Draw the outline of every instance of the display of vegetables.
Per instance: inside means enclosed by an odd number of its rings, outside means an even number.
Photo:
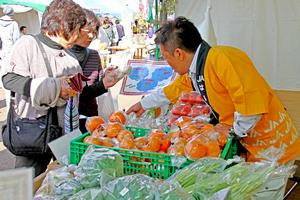
[[[135,174],[137,175],[133,175],[121,177],[114,180],[105,185],[102,189],[102,194],[104,199],[107,200],[142,200],[159,200],[159,193],[158,189],[155,184],[155,180],[148,176],[140,174]]]
[[[218,173],[222,172],[228,165],[228,162],[220,158],[219,158],[205,157],[207,158],[202,158],[198,160],[186,167],[180,170],[167,179],[167,182],[177,182],[184,188],[188,188],[193,185],[195,184],[197,178],[200,173],[210,173],[208,174]]]
[[[267,180],[269,176],[275,169],[268,164],[262,163],[244,163],[244,162],[235,165],[227,169],[220,173],[212,174],[207,174],[199,175],[195,184],[186,188],[185,189],[196,197],[196,199],[206,199],[212,196],[217,192],[223,189],[228,188],[230,189],[230,198],[228,199],[234,200],[245,199],[249,199],[253,193],[263,185]]]
[[[118,153],[112,150],[104,148],[95,148],[92,146],[90,146],[82,157],[77,169],[74,172],[76,177],[75,179],[79,181],[83,186],[85,188],[95,187],[95,186],[99,185],[99,180],[100,176],[103,172],[109,175],[114,177],[118,177],[123,176],[124,172],[123,171],[123,160],[122,156]]]

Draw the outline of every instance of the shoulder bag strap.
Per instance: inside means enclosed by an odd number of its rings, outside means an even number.
[[[90,54],[90,49],[88,48],[86,48],[86,56],[85,56],[83,61],[81,65],[82,67],[83,68],[84,68],[88,60],[88,58]]]
[[[53,77],[53,75],[49,60],[46,53],[44,48],[41,42],[35,34],[34,36],[33,36],[37,43],[42,53],[47,70],[49,77]]]

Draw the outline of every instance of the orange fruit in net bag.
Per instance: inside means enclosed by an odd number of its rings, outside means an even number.
[[[192,160],[196,160],[205,156],[206,156],[207,152],[207,147],[205,146],[201,143],[195,140],[190,140],[185,146],[184,151],[185,149],[185,154],[188,158]]]
[[[142,137],[137,137],[139,138],[134,139],[135,145],[138,146],[136,147],[140,149],[145,146],[146,146],[148,142],[146,138]]]
[[[101,137],[105,135],[104,131],[103,133],[103,129],[102,124],[101,126],[97,128],[93,131],[91,135],[94,137]]]
[[[158,152],[160,149],[161,143],[161,139],[157,137],[153,137],[150,139],[148,139],[148,144],[146,146],[142,147],[142,150],[152,152]]]
[[[219,145],[217,141],[213,141],[211,140],[209,141],[205,144],[207,148],[207,156],[217,157],[219,156],[221,151]]]
[[[120,131],[117,136],[118,141],[120,142],[124,139],[127,138],[125,139],[129,139],[133,140],[134,138],[133,134],[131,134],[133,133],[125,129],[124,129]]]
[[[161,142],[160,151],[162,151],[166,153],[168,149],[171,145],[171,143],[170,139],[166,138],[164,138]]]
[[[171,132],[167,134],[167,138],[171,140],[172,141],[179,137],[180,133],[180,131],[174,131],[172,132]]]
[[[86,136],[83,141],[83,143],[88,144],[93,144],[101,146],[102,144],[102,140],[96,137],[88,136]]]
[[[178,138],[176,142],[174,143],[176,144],[171,145],[168,150],[168,153],[172,155],[181,156],[185,156],[185,152],[184,149],[187,142],[186,141],[184,138]]]
[[[193,120],[189,117],[185,116],[182,116],[178,118],[175,122],[176,125],[182,129],[183,128],[187,127],[192,121]]]
[[[106,122],[104,120],[101,116],[94,116],[92,117],[88,117],[85,124],[87,130],[91,133],[97,128]]]
[[[111,147],[113,147],[114,146],[112,142],[111,138],[103,137],[101,138],[102,142],[102,146]]]
[[[182,129],[179,135],[179,136],[184,138],[187,139],[188,139],[194,135],[199,133],[200,132],[196,125],[194,124],[189,124],[188,126]]]
[[[106,128],[105,132],[107,137],[112,138],[116,137],[119,133],[120,131],[124,129],[122,124],[118,123],[109,123]]]
[[[148,138],[148,140],[150,140],[155,137],[156,138],[162,139],[166,136],[166,132],[165,134],[162,130],[158,129],[153,129],[149,135]]]
[[[109,116],[109,121],[112,122],[118,122],[124,124],[126,123],[126,117],[124,113],[120,111],[113,113]]]
[[[214,132],[214,126],[211,124],[205,124],[199,128],[199,133],[205,136],[209,136],[209,135],[213,130]]]
[[[136,149],[136,147],[134,141],[130,139],[126,139],[126,138],[122,140],[119,145],[120,148],[131,149]]]

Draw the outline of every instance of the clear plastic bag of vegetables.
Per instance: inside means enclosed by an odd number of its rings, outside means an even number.
[[[94,187],[99,185],[99,180],[103,172],[109,175],[114,177],[118,177],[123,175],[123,158],[119,153],[107,148],[96,148],[91,145],[83,155],[77,169],[76,169],[74,173],[76,177],[76,180],[80,182],[85,188],[89,188]]]
[[[168,177],[167,182],[172,183],[177,182],[179,183],[181,187],[186,188],[194,185],[199,174],[205,173],[208,174],[220,173],[221,172],[228,166],[229,162],[220,158],[206,157],[198,160],[184,168],[178,171],[169,178]]]
[[[70,200],[104,200],[101,193],[101,188],[97,187],[95,188],[91,188],[82,190],[75,194],[69,198],[67,199]]]
[[[160,194],[160,200],[192,200],[194,199],[192,195],[188,193],[176,182],[170,183],[170,182],[158,180],[156,183]]]
[[[102,189],[102,194],[104,199],[107,200],[129,200],[127,199],[134,200],[159,200],[159,192],[156,186],[155,181],[155,180],[148,176],[140,174],[134,174],[136,175],[131,175],[118,178],[106,184]]]
[[[192,192],[194,196],[200,199],[208,199],[212,197],[216,193],[226,188],[230,188],[230,193],[228,199],[235,200],[245,199],[249,199],[259,188],[265,184],[268,178],[274,171],[274,167],[272,167],[268,164],[260,162],[254,163],[247,163],[243,162],[235,165],[229,168],[220,173],[212,174],[200,174],[198,175],[196,183],[192,186],[186,188],[187,192]]]
[[[50,200],[51,198],[58,199],[63,199],[68,197],[74,194],[79,191],[83,188],[81,184],[77,181],[74,178],[73,172],[74,168],[74,166],[65,166],[51,171],[49,171],[42,184],[42,185],[36,193],[35,198],[36,199],[41,199],[42,196],[44,196],[43,200],[47,196]]]

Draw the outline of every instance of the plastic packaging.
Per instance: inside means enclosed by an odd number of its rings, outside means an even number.
[[[248,199],[259,189],[265,184],[269,176],[274,172],[274,168],[268,164],[260,162],[258,163],[247,163],[243,162],[235,165],[227,169],[220,173],[214,174],[199,174],[196,183],[191,187],[187,188],[187,191],[192,191],[195,196],[201,199],[206,199],[213,196],[216,193],[226,188],[230,189],[230,195],[229,199],[235,200],[242,199]]]
[[[101,188],[88,188],[90,189],[85,189],[80,191],[69,198],[67,199],[70,200],[102,200],[102,199],[104,200],[101,193]]]
[[[160,195],[160,199],[163,200],[192,200],[194,199],[193,196],[185,191],[184,190],[177,182],[171,183],[164,181],[158,181],[156,182]]]
[[[159,200],[159,192],[156,186],[154,179],[148,176],[140,174],[135,174],[137,175],[131,175],[118,178],[106,184],[102,189],[102,194],[105,200],[126,200],[130,199],[135,200]]]
[[[122,156],[118,153],[112,150],[105,148],[95,148],[92,146],[90,146],[82,157],[79,163],[77,168],[74,173],[77,181],[81,183],[85,188],[89,188],[94,187],[99,185],[99,180],[101,176],[102,172],[104,172],[113,177],[118,177],[123,175],[123,160]]]
[[[45,199],[41,197],[45,197],[47,199],[63,199],[72,195],[79,191],[83,188],[79,182],[74,179],[73,170],[74,170],[74,166],[70,166],[70,167],[65,166],[63,167],[49,171],[41,186],[36,193],[34,200],[35,199]]]
[[[228,162],[220,158],[205,157],[200,159],[180,170],[167,179],[167,182],[174,183],[174,182],[178,182],[183,188],[187,188],[195,184],[197,178],[199,174],[203,173],[207,173],[211,174],[218,173],[222,172],[228,166]]]

